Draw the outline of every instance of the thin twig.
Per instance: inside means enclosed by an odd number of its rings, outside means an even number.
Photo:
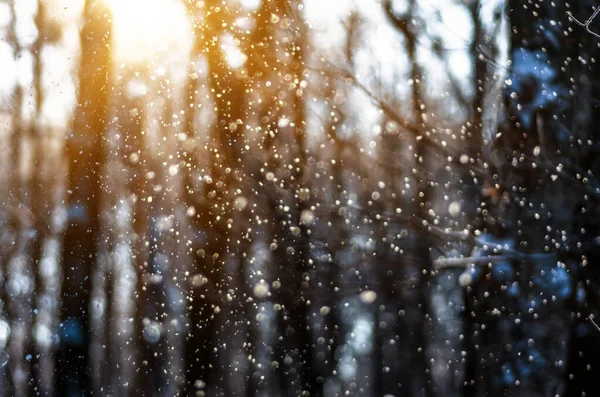
[[[588,318],[595,328],[599,331],[600,331],[600,327],[593,319],[591,315]],[[600,8],[599,9],[600,11]]]
[[[438,270],[453,268],[465,268],[466,266],[473,265],[483,264],[484,265],[495,262],[500,261],[505,261],[509,259],[508,257],[504,256],[485,256],[481,257],[466,257],[444,258],[440,258],[433,261],[434,267],[437,271]]]
[[[579,21],[578,19],[574,17],[570,11],[566,12],[569,17],[577,24],[582,27],[584,27],[587,31],[588,32],[598,38],[600,38],[600,34],[597,33],[591,30],[589,27],[590,24],[593,20],[600,12],[600,7],[598,7],[590,17],[584,22]]]

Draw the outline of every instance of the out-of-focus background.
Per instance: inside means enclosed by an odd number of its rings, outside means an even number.
[[[600,330],[593,322],[598,309],[600,242],[600,162],[599,39],[573,20],[587,21],[597,6],[593,1],[411,0],[0,0],[0,396],[310,396],[421,397],[592,396],[598,393]],[[600,26],[593,18],[589,30]]]

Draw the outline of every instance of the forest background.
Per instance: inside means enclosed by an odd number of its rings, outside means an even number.
[[[594,322],[599,296],[600,222],[599,140],[599,49],[593,1],[439,0],[1,0],[0,5],[0,287],[0,396],[158,395],[163,396],[591,396],[598,390],[600,331]]]

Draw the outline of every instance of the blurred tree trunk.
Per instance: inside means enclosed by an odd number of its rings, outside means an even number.
[[[173,139],[177,136],[176,129],[177,123],[174,117],[178,112],[176,104],[179,99],[174,89],[164,99],[165,103],[161,129],[161,135],[165,143],[160,152],[158,165],[162,164],[156,172],[156,195],[157,236],[157,244],[160,260],[156,263],[155,274],[160,277],[163,295],[160,299],[165,305],[160,317],[163,333],[163,353],[162,367],[165,372],[164,394],[169,395],[178,395],[184,392],[186,373],[186,353],[185,345],[190,325],[187,314],[187,303],[188,279],[190,268],[190,252],[189,245],[194,236],[190,229],[185,200],[185,161],[180,161],[182,151],[180,139]]]
[[[285,288],[273,290],[273,299],[284,308],[276,314],[281,338],[275,351],[280,361],[281,388],[286,395],[296,395],[303,392],[311,392],[316,380],[312,371],[312,343],[308,320],[309,267],[309,237],[306,226],[301,220],[302,213],[306,210],[307,191],[304,185],[307,181],[304,172],[306,164],[304,81],[304,56],[307,44],[307,34],[299,1],[264,1],[255,16],[257,25],[251,40],[253,48],[249,48],[248,71],[252,90],[260,96],[259,104],[255,107],[259,131],[263,131],[260,150],[265,151],[260,157],[264,162],[263,167],[274,175],[275,179],[264,181],[269,196],[270,216],[275,222],[271,238],[277,248],[272,250],[272,263],[270,272]]]
[[[489,85],[486,59],[484,58],[483,49],[490,46],[484,41],[485,31],[482,23],[481,8],[481,0],[472,0],[468,7],[473,25],[473,33],[469,50],[473,62],[472,79],[474,90],[469,120],[463,136],[466,149],[463,155],[456,157],[456,165],[459,170],[459,186],[461,186],[461,209],[464,208],[464,212],[459,215],[461,220],[460,227],[471,232],[479,231],[482,227],[481,204],[482,206],[481,182],[471,167],[480,167],[482,163],[483,137],[483,117],[485,96]],[[476,330],[476,326],[473,321],[473,302],[475,298],[472,285],[464,286],[463,301],[463,349],[466,354],[463,359],[464,367],[464,375],[462,392],[465,397],[475,396],[475,382],[477,375],[477,351],[473,334]],[[464,252],[465,256],[470,256],[471,252]]]
[[[13,100],[15,107],[12,116],[12,126],[10,142],[10,150],[12,154],[10,188],[12,195],[10,202],[12,209],[12,228],[14,235],[14,243],[6,264],[6,284],[7,308],[10,325],[10,336],[8,345],[9,359],[8,366],[12,383],[12,395],[19,397],[28,395],[31,390],[29,383],[32,374],[31,361],[33,350],[31,331],[33,320],[32,302],[35,285],[32,251],[35,232],[35,216],[31,209],[32,199],[28,178],[33,170],[27,170],[25,165],[30,127],[23,121],[23,107],[26,93],[21,81],[21,74],[17,72]],[[9,8],[11,16],[9,38],[14,48],[15,62],[21,57],[26,49],[22,48],[17,32],[18,18],[16,4],[12,3]]]
[[[132,177],[131,167],[136,158],[131,152],[131,143],[134,139],[134,110],[127,106],[126,99],[120,98],[121,106],[111,106],[112,123],[105,133],[106,138],[104,158],[103,181],[104,190],[101,200],[102,212],[100,223],[102,240],[98,246],[98,255],[104,258],[100,260],[92,278],[92,302],[90,306],[91,316],[95,324],[91,325],[93,337],[94,354],[108,365],[105,369],[107,376],[102,387],[119,396],[129,396],[139,388],[136,375],[137,370],[136,365],[139,346],[136,342],[134,331],[141,332],[133,320],[136,316],[138,276],[135,258],[138,253],[134,249],[134,212],[135,198],[130,189],[130,181]],[[111,97],[111,103],[118,104],[120,99],[114,93]]]
[[[190,303],[189,318],[191,325],[187,339],[186,348],[188,357],[186,370],[188,393],[194,393],[206,387],[206,381],[211,379],[211,369],[214,365],[212,346],[215,330],[214,314],[211,305],[216,303],[214,285],[217,275],[220,271],[213,258],[222,230],[212,230],[213,215],[210,206],[212,202],[208,196],[211,164],[213,160],[213,145],[203,146],[205,142],[214,139],[214,126],[206,115],[209,110],[211,84],[211,70],[206,71],[208,62],[207,53],[217,57],[211,35],[216,34],[211,21],[213,17],[206,23],[207,18],[206,7],[199,7],[198,1],[185,1],[186,10],[192,24],[190,58],[186,80],[184,106],[184,130],[187,138],[182,143],[182,154],[186,165],[183,170],[184,200],[188,207],[190,224],[194,233],[190,250],[193,274],[192,288],[189,292]],[[207,299],[209,277],[212,300]]]
[[[206,219],[210,219],[207,226],[211,229],[210,240],[206,243],[213,261],[214,271],[218,274],[216,284],[223,299],[223,307],[219,306],[215,318],[215,330],[212,343],[219,345],[215,370],[217,390],[224,395],[245,395],[247,391],[247,378],[249,369],[247,357],[251,352],[251,344],[245,344],[249,325],[246,320],[246,298],[247,286],[245,282],[244,259],[245,244],[238,244],[239,237],[232,228],[241,221],[239,212],[234,211],[233,205],[241,185],[240,180],[244,178],[242,158],[244,137],[245,114],[244,107],[246,96],[243,69],[232,67],[229,63],[223,46],[226,33],[222,27],[231,25],[235,17],[235,5],[224,5],[219,1],[212,0],[206,3],[206,16],[203,45],[208,63],[208,77],[214,100],[216,121],[210,132],[209,150],[210,154],[210,176],[213,182],[207,190],[208,204]]]
[[[511,261],[499,261],[474,273],[473,320],[474,324],[472,344],[478,346],[477,369],[469,377],[475,384],[469,395],[482,396],[539,396],[560,395],[564,392],[571,323],[569,303],[575,291],[573,285],[577,264],[570,255],[576,247],[574,238],[576,209],[579,193],[571,187],[566,174],[578,162],[571,131],[575,111],[570,93],[572,64],[577,57],[577,39],[566,16],[569,6],[562,3],[542,2],[533,9],[518,1],[508,1],[507,8],[510,24],[510,71],[504,87],[499,133],[494,134],[489,162],[492,167],[490,210],[484,212],[487,231],[479,239],[486,244],[478,251],[481,256],[503,254],[510,257]]]
[[[327,104],[327,117],[323,124],[324,141],[331,141],[328,150],[314,153],[314,157],[306,169],[307,176],[328,172],[330,177],[311,181],[306,193],[310,194],[310,204],[319,204],[322,208],[311,206],[305,209],[300,219],[310,232],[309,248],[310,252],[309,258],[313,265],[310,273],[310,305],[312,321],[310,325],[313,336],[312,359],[312,369],[317,381],[311,391],[318,396],[325,396],[340,389],[341,385],[336,373],[337,367],[337,352],[346,331],[339,320],[341,316],[342,306],[342,298],[356,291],[349,291],[338,282],[342,267],[340,258],[342,244],[350,241],[350,232],[343,220],[345,214],[336,212],[335,200],[343,200],[342,193],[346,192],[347,182],[344,178],[344,153],[347,143],[338,134],[344,123],[346,114],[337,107],[337,98],[343,97],[346,93],[333,74],[325,74],[320,81],[313,83],[311,88],[320,95],[322,100]],[[326,170],[323,164],[331,164]]]
[[[39,0],[34,21],[38,31],[37,36],[31,48],[33,59],[34,114],[30,130],[31,170],[29,187],[31,199],[30,206],[36,217],[36,230],[32,246],[32,263],[36,268],[36,295],[35,306],[37,310],[32,331],[36,349],[34,366],[37,370],[34,376],[36,380],[35,385],[43,395],[53,395],[55,390],[56,351],[58,347],[62,283],[61,252],[66,215],[64,206],[65,180],[63,173],[66,163],[60,160],[53,165],[47,158],[59,155],[54,151],[44,151],[52,139],[51,133],[41,120],[42,112],[46,97],[43,78],[44,64],[42,56],[45,46],[51,39],[48,29],[51,27],[46,15],[46,4]],[[50,166],[54,167],[50,173]]]
[[[103,258],[95,256],[99,242],[102,181],[101,177],[104,166],[104,135],[106,130],[110,87],[111,55],[111,17],[105,2],[98,0],[87,0],[85,4],[83,26],[81,34],[81,49],[78,100],[72,132],[66,144],[66,155],[69,161],[68,191],[68,221],[63,250],[64,271],[63,306],[61,314],[62,329],[60,355],[57,371],[60,375],[58,393],[62,395],[89,394],[88,378],[101,379],[105,362],[103,358],[88,354],[89,304],[103,304],[97,301],[90,302],[90,293],[92,269],[102,266]],[[93,393],[99,393],[103,382],[95,382]],[[94,372],[89,374],[88,365],[92,365]]]
[[[434,386],[432,382],[428,353],[430,321],[430,281],[433,273],[431,248],[433,244],[426,229],[430,218],[429,211],[432,205],[430,174],[431,170],[432,154],[427,145],[429,131],[426,122],[426,106],[421,86],[424,78],[423,72],[417,56],[418,36],[419,30],[417,0],[410,0],[406,13],[401,16],[394,14],[392,0],[387,0],[384,5],[384,9],[388,18],[396,30],[403,35],[407,55],[410,63],[409,75],[412,82],[411,89],[411,109],[415,118],[414,122],[417,127],[417,131],[413,141],[414,150],[413,154],[414,168],[413,183],[415,187],[415,191],[411,206],[411,214],[416,224],[422,223],[414,231],[414,243],[409,255],[414,255],[415,261],[414,267],[420,272],[417,283],[417,295],[415,303],[419,314],[412,333],[412,337],[417,351],[412,353],[413,363],[410,389],[415,395],[428,396],[434,396]]]
[[[575,214],[577,218],[574,233],[579,255],[575,258],[579,263],[579,269],[572,274],[572,287],[574,291],[570,302],[572,322],[569,347],[569,354],[565,376],[567,387],[564,395],[570,397],[595,394],[600,374],[600,331],[591,323],[590,317],[598,324],[598,308],[600,304],[600,274],[596,265],[600,260],[600,251],[597,237],[600,233],[600,201],[598,177],[600,173],[600,134],[598,128],[600,117],[597,100],[600,96],[600,72],[596,64],[600,51],[598,47],[598,38],[588,32],[583,27],[573,26],[572,36],[565,45],[571,44],[571,52],[577,51],[577,61],[570,65],[571,89],[573,93],[573,117],[570,132],[572,142],[571,151],[578,161],[577,168],[571,166],[571,178],[572,187],[581,193]],[[570,9],[574,17],[583,22],[591,17],[598,4],[589,0],[581,0],[574,3]],[[589,28],[598,33],[600,20],[596,15]]]

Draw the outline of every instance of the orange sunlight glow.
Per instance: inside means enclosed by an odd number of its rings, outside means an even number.
[[[191,41],[190,37],[191,25],[184,6],[181,1],[173,0],[106,0],[112,10],[114,24],[113,47],[114,53],[121,62],[137,64],[154,62],[156,61],[168,63],[175,62],[187,57]]]

